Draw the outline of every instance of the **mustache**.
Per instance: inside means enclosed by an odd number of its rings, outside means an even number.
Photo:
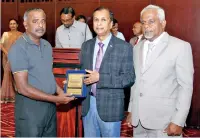
[[[150,30],[144,30],[144,33],[149,33],[153,31]]]
[[[42,31],[42,32],[46,31],[43,29],[37,29],[34,31],[38,32]]]

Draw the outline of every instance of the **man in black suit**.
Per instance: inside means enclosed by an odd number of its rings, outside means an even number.
[[[83,102],[82,110],[84,130],[84,137],[119,137],[120,135],[121,121],[124,117],[124,88],[132,86],[134,82],[135,78],[133,63],[133,52],[132,48],[130,44],[112,35],[110,31],[112,27],[113,23],[113,16],[109,9],[103,7],[99,7],[94,11],[93,16],[93,26],[94,30],[97,34],[96,38],[87,41],[82,45],[81,52],[81,69],[86,69],[87,73],[88,73],[85,77],[84,82],[87,86],[88,93],[86,98]]]

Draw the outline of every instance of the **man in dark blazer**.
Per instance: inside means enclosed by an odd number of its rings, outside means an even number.
[[[93,16],[93,26],[94,30],[97,34],[96,38],[87,41],[82,45],[81,52],[81,69],[86,69],[87,73],[88,73],[85,77],[84,82],[87,86],[88,93],[86,98],[83,102],[82,111],[84,130],[84,137],[119,137],[120,135],[121,121],[124,117],[124,88],[132,86],[134,82],[135,78],[133,63],[133,53],[132,46],[128,43],[114,36],[109,32],[112,27],[113,16],[108,8],[100,7],[94,11]]]

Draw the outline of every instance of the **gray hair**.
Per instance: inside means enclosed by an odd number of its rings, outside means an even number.
[[[24,14],[24,18],[23,16],[24,21],[26,21],[28,17],[28,14],[33,11],[39,11],[44,13],[45,15],[46,17],[46,15],[43,9],[39,8],[31,8],[27,10],[26,10]]]
[[[164,9],[158,6],[154,5],[149,5],[143,9],[140,14],[140,17],[142,17],[142,14],[146,11],[150,9],[156,10],[157,11],[157,15],[160,21],[164,21],[165,19],[165,13]]]

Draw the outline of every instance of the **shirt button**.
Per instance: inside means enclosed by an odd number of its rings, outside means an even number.
[[[140,93],[140,97],[144,96],[142,95],[144,94]]]

